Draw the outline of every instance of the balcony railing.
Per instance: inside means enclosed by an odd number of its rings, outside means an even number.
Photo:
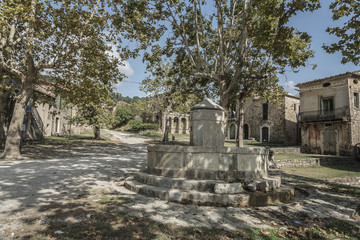
[[[320,110],[316,111],[312,111],[302,112],[300,114],[300,120],[303,121],[313,121],[332,120],[336,120],[343,119],[343,117],[347,117],[347,113],[346,108],[339,108],[332,111],[322,111]]]

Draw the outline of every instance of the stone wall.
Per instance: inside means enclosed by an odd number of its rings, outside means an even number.
[[[341,162],[348,162],[356,164],[356,162],[354,162],[353,158],[345,157],[339,157],[323,156],[315,158],[308,158],[292,159],[288,159],[276,160],[276,156],[275,155],[275,160],[278,167],[300,167],[321,166],[330,166],[335,164],[339,164]]]
[[[360,143],[360,107],[355,107],[354,100],[354,93],[357,93],[359,97],[359,102],[360,100],[360,81],[356,79],[352,78],[349,78],[348,80],[349,90],[349,94],[348,92],[349,97],[349,101],[350,117],[349,121],[350,126],[351,136],[350,144],[353,146],[358,143]],[[359,105],[360,106],[360,102]]]
[[[355,108],[354,103],[354,93],[360,93],[360,83],[354,78],[347,75],[339,75],[334,77],[310,82],[300,86],[301,118],[301,122],[302,148],[304,152],[324,154],[352,155],[353,151],[353,147],[355,143],[360,142],[360,108]],[[333,111],[323,112],[321,104],[323,98],[329,98],[333,99]]]
[[[272,147],[271,150],[273,150],[275,154],[280,153],[301,153],[300,148],[301,147],[283,147],[285,148],[279,147]]]
[[[302,152],[307,153],[325,154],[338,155],[352,155],[353,148],[349,144],[350,134],[350,130],[348,122],[338,121],[333,121],[331,122],[308,122],[302,123],[301,127],[302,143]],[[333,138],[332,140],[325,140],[328,138]],[[329,141],[332,143],[327,143]]]
[[[268,103],[268,119],[263,119],[263,104],[267,103],[259,99],[248,99],[245,104],[244,115],[244,125],[247,124],[249,128],[249,135],[248,139],[254,139],[258,141],[262,141],[265,139],[262,135],[262,127],[269,127],[269,141],[274,142],[283,143],[287,145],[297,145],[298,135],[297,112],[299,108],[299,99],[296,97],[287,95],[278,103]],[[234,122],[235,121],[230,121],[230,127]],[[294,108],[294,103],[295,105],[295,111]]]
[[[231,181],[267,177],[268,161],[268,150],[259,148],[243,148],[221,147],[208,147],[186,146],[156,145],[149,145],[148,150],[147,173],[169,177],[182,177],[192,179],[219,179]]]
[[[310,158],[294,159],[290,159],[276,160],[276,157],[275,160],[278,168],[285,167],[303,167],[316,166],[320,166],[320,159],[318,158]]]
[[[169,134],[175,134],[173,133],[182,134],[189,134],[190,132],[190,115],[188,114],[182,113],[172,112],[170,113],[169,114]],[[161,122],[160,121],[161,126],[161,130],[164,132],[165,130],[166,118],[165,114],[163,114]]]
[[[284,121],[285,127],[285,143],[288,145],[295,145],[300,144],[300,137],[301,139],[299,128],[300,130],[300,125],[298,121],[298,115],[300,112],[300,102],[299,98],[288,95],[284,97],[285,111]]]

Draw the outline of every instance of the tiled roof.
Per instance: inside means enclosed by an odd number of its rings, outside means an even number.
[[[336,77],[349,76],[359,77],[360,79],[360,71],[356,71],[352,72],[348,72],[341,74],[336,75],[324,78],[312,80],[313,81],[309,81],[297,84],[296,87],[298,87],[309,84],[323,81],[324,80],[329,80]]]

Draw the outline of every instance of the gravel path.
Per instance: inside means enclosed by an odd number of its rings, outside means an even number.
[[[145,151],[149,139],[106,130],[104,133],[116,140],[122,142],[116,150],[110,154],[98,154],[96,150],[92,156],[55,159],[0,162],[0,240],[4,229],[19,230],[25,224],[22,220],[26,211],[31,208],[35,210],[52,203],[64,202],[70,199],[80,198],[86,195],[94,189],[107,189],[133,201],[119,208],[119,211],[135,216],[148,218],[163,223],[175,223],[182,226],[202,226],[210,228],[215,227],[227,229],[256,227],[261,228],[309,225],[317,219],[338,219],[345,220],[359,227],[360,220],[356,209],[360,209],[359,198],[329,191],[328,187],[289,175],[282,177],[288,184],[300,187],[307,190],[310,194],[306,199],[283,205],[257,208],[225,208],[184,205],[171,203],[134,194],[120,185],[124,179],[133,173],[145,168],[147,155]]]

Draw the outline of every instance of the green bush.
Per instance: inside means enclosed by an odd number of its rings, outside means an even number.
[[[157,130],[159,129],[159,125],[155,123],[144,123],[139,119],[134,119],[136,120],[131,120],[129,121],[129,125],[130,125],[132,130],[136,131],[151,130]]]
[[[125,105],[121,105],[123,106],[118,106],[115,111],[114,118],[114,122],[113,126],[116,127],[120,127],[127,124],[129,121],[133,116],[133,114],[129,106]]]

